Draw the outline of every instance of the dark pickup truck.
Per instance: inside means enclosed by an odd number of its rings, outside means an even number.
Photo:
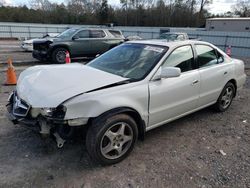
[[[46,40],[35,40],[33,43],[33,57],[41,61],[52,61],[56,63],[65,63],[65,59],[66,51],[70,52],[70,58],[85,57],[93,57],[97,55],[97,54],[101,54],[114,47],[124,42],[125,39],[121,31],[117,30],[97,28],[71,28],[61,33],[61,34],[54,38]]]

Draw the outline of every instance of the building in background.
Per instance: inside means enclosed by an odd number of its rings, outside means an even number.
[[[206,20],[206,30],[209,31],[225,31],[242,32],[250,32],[250,17],[246,17],[248,18],[211,18]]]

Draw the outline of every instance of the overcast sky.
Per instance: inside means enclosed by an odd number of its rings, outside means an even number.
[[[213,2],[209,7],[210,12],[215,13],[223,13],[231,10],[231,6],[238,0],[213,0]],[[25,5],[23,4],[29,5],[29,0],[0,0],[0,1],[4,1],[9,5],[16,5],[14,6],[21,5]],[[118,5],[119,5],[120,0],[108,0],[109,4]],[[65,0],[49,0],[52,2],[60,3],[65,2]]]

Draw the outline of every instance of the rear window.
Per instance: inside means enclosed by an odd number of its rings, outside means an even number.
[[[78,30],[73,28],[71,29],[69,29],[63,32],[56,37],[58,38],[65,38],[70,37]]]
[[[204,45],[198,44],[200,45],[195,45],[196,50],[197,54],[197,59],[200,67],[204,67],[211,66],[217,64],[218,64],[217,55],[215,49],[212,48],[212,47],[205,45]]]
[[[119,37],[122,37],[122,33],[120,31],[114,30],[109,30],[109,31],[113,36],[121,38]]]

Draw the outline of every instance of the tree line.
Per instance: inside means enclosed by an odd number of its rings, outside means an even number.
[[[59,4],[53,3],[48,0],[30,0],[30,7],[24,6],[15,7],[7,6],[0,2],[0,22],[20,22],[37,23],[60,24],[87,24],[91,25],[96,24],[103,24],[114,23],[115,25],[128,26],[156,26],[179,27],[200,27],[204,26],[206,17],[229,17],[239,15],[237,16],[245,17],[250,16],[250,0],[244,1],[239,0],[233,8],[233,11],[218,15],[212,15],[207,8],[210,3],[212,3],[212,0],[120,0],[120,6],[108,4],[107,0],[70,0],[66,3]]]

